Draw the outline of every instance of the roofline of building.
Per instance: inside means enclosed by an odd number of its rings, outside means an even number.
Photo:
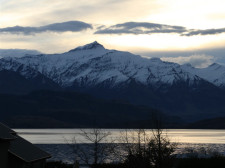
[[[6,125],[1,122],[0,123],[0,124],[9,129],[10,131],[10,133],[17,133],[12,129],[10,128]]]

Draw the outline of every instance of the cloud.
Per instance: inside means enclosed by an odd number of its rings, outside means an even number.
[[[28,27],[16,26],[12,27],[0,28],[0,33],[6,33],[19,34],[23,34],[27,35],[39,33],[50,31],[51,32],[56,32],[60,33],[69,31],[72,32],[77,32],[82,31],[87,29],[91,29],[93,28],[92,25],[84,22],[78,21],[67,21],[69,22],[55,23],[43,26],[37,27]]]
[[[95,34],[145,34],[162,33],[179,33],[179,34],[183,33],[187,31],[185,27],[179,26],[175,26],[160,24],[145,22],[124,22],[126,23],[118,24],[105,28],[104,27],[98,28],[100,29],[96,31]]]
[[[215,58],[213,56],[207,55],[201,54],[203,55],[195,55],[187,56],[171,57],[162,57],[160,58],[164,61],[174,62],[182,65],[183,64],[189,63],[193,66],[198,68],[202,68],[207,67],[213,63],[215,62]]]
[[[198,29],[188,29],[182,26],[177,26],[171,25],[161,24],[146,22],[127,22],[119,24],[116,24],[108,27],[105,25],[101,25],[95,26],[91,24],[80,21],[70,21],[66,22],[49,24],[44,26],[36,27],[30,27],[16,26],[10,27],[0,28],[0,33],[22,34],[27,35],[35,34],[45,32],[55,32],[60,33],[69,31],[72,32],[78,32],[83,31],[89,29],[93,29],[93,27],[97,27],[95,29],[96,30],[94,34],[132,34],[136,35],[141,34],[150,34],[165,33],[169,34],[170,33],[174,33],[178,34],[182,36],[208,35],[212,35],[216,34],[223,33],[225,32],[225,28],[215,29],[208,29],[204,30]]]
[[[223,33],[225,32],[225,28],[220,28],[218,29],[212,29],[198,30],[194,30],[187,32],[189,33],[185,33],[182,35],[186,36],[190,36],[201,35],[213,35]]]
[[[179,34],[182,36],[186,36],[205,35],[211,35],[223,33],[225,32],[225,28],[213,29],[204,29],[206,30],[198,29],[189,29],[185,27],[181,26],[177,26],[171,25],[161,24],[146,22],[125,22],[125,23],[113,25],[108,27],[104,26],[99,27],[95,34],[136,34],[134,35],[143,34],[147,34],[166,33],[174,33]]]

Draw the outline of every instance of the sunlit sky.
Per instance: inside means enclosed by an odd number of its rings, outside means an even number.
[[[58,53],[67,51],[81,45],[96,41],[105,46],[105,48],[127,51],[147,57],[159,57],[164,60],[177,62],[182,64],[189,62],[197,67],[204,67],[214,62],[225,64],[225,0],[133,0],[64,0],[0,0],[0,49],[7,49],[13,48],[22,49],[34,49],[44,53]]]

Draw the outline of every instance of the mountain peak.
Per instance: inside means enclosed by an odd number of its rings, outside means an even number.
[[[93,42],[88,44],[87,44],[83,46],[80,46],[74,49],[69,51],[70,52],[84,50],[89,50],[93,49],[102,48],[104,49],[103,45],[100,44],[96,41]]]

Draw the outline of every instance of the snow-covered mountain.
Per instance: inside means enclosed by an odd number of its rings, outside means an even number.
[[[189,64],[186,64],[182,65],[182,69],[183,69],[188,72],[196,75],[212,83],[221,88],[225,88],[225,66],[220,65],[216,63],[213,63],[213,64],[209,66],[206,68],[195,68]]]
[[[194,120],[218,116],[224,116],[225,106],[224,108],[225,95],[225,91],[220,88],[224,86],[225,80],[224,74],[225,70],[223,66],[216,64],[211,65],[207,68],[201,69],[194,68],[189,65],[180,65],[176,63],[165,62],[157,58],[149,59],[127,52],[105,49],[100,43],[94,42],[86,45],[81,46],[62,54],[48,54],[30,55],[19,58],[15,57],[6,57],[0,59],[0,72],[2,71],[0,82],[1,87],[10,90],[9,83],[19,83],[22,87],[25,83],[27,87],[39,82],[38,86],[33,87],[37,89],[43,88],[48,90],[52,87],[65,90],[83,92],[102,98],[113,99],[118,99],[123,101],[141,105],[146,105],[163,111],[171,115],[176,115],[189,120]],[[6,78],[7,74],[23,81],[19,82],[9,79],[1,84]],[[18,86],[15,90],[19,90],[18,93],[22,93]]]
[[[103,46],[95,41],[95,42],[74,49],[62,54],[47,54],[27,56],[20,58],[11,57],[0,59],[0,68],[15,71],[20,71],[22,75],[26,76],[32,73],[39,72],[64,87],[70,87],[76,84],[80,86],[91,87],[103,84],[108,86],[106,87],[117,87],[124,83],[128,83],[132,80],[143,85],[157,87],[159,87],[163,84],[171,85],[179,81],[184,81],[191,85],[195,82],[202,80],[196,75],[184,70],[179,64],[174,63],[164,62],[157,58],[148,59],[143,57],[126,52],[105,49]]]

